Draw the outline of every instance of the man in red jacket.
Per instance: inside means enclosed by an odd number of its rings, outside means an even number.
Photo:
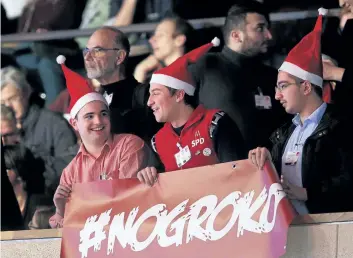
[[[187,65],[194,62],[212,47],[219,45],[219,39],[215,38],[212,42],[198,48],[181,57],[170,65],[155,72],[151,78],[150,87],[150,96],[147,104],[153,111],[156,121],[161,123],[165,123],[164,127],[160,130],[154,136],[151,141],[153,149],[157,153],[163,164],[166,172],[209,165],[241,159],[246,157],[246,151],[243,139],[238,128],[235,124],[223,111],[216,109],[207,110],[201,105],[197,105],[194,97],[195,85],[190,74],[187,69]],[[152,167],[147,167],[139,172],[137,177],[142,182],[152,186],[156,180],[158,172],[156,168]]]

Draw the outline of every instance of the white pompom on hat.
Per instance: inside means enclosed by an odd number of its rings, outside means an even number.
[[[313,31],[308,34],[291,50],[283,63],[279,69],[279,71],[284,71],[301,79],[306,80],[318,86],[322,87],[323,83],[323,69],[322,64],[321,45],[322,23],[322,16],[327,14],[329,10],[322,8],[318,9],[319,14]]]
[[[88,103],[96,100],[101,101],[108,106],[108,104],[103,95],[99,93],[94,91],[90,86],[87,80],[83,77],[70,69],[64,64],[66,59],[64,55],[59,55],[56,59],[57,63],[61,65],[66,80],[66,84],[70,95],[70,100],[69,111],[72,119],[74,118],[81,109]]]
[[[184,90],[187,95],[193,96],[195,91],[195,84],[190,73],[187,68],[190,63],[195,63],[201,57],[209,51],[212,47],[216,47],[220,45],[220,41],[216,36],[211,42],[206,44],[191,51],[176,60],[170,65],[159,70],[153,73],[150,83],[156,83],[175,89]]]

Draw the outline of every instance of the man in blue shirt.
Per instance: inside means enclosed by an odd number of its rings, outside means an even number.
[[[303,38],[299,44],[293,48],[279,70],[275,97],[282,105],[287,113],[296,115],[292,121],[277,129],[271,137],[272,146],[271,151],[259,147],[249,152],[249,159],[261,169],[267,159],[272,160],[278,172],[281,176],[281,181],[283,188],[298,214],[353,211],[352,188],[353,161],[351,129],[345,123],[336,113],[333,106],[328,105],[322,101],[322,74],[320,41],[322,24],[322,14],[326,11],[319,8],[320,15],[313,31]]]

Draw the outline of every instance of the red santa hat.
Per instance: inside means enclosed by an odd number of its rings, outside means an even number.
[[[108,104],[102,94],[94,91],[90,86],[87,80],[78,74],[67,67],[64,63],[66,59],[63,55],[59,55],[56,60],[61,66],[66,79],[66,83],[70,97],[70,104],[68,110],[70,112],[71,118],[74,118],[81,109],[88,103],[96,100],[101,101],[108,106]]]
[[[287,57],[284,62],[279,69],[279,71],[284,71],[303,80],[306,80],[318,86],[322,87],[323,81],[323,73],[321,51],[321,44],[322,22],[322,16],[327,14],[328,10],[323,8],[318,9],[319,15],[317,19],[316,24],[313,31],[306,35],[289,53]]]
[[[190,73],[189,73],[187,68],[189,63],[194,63],[214,46],[219,46],[220,42],[219,38],[214,38],[211,42],[191,51],[178,59],[168,66],[161,69],[153,73],[150,83],[157,83],[171,88],[180,90],[184,90],[187,95],[193,96],[195,91],[195,84]]]

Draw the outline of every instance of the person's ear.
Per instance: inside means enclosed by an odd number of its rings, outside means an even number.
[[[174,39],[175,44],[177,47],[181,47],[185,45],[186,41],[186,36],[181,34],[181,35],[176,36],[175,41]]]
[[[233,41],[237,43],[242,43],[244,39],[244,34],[241,30],[237,30],[235,29],[231,31],[230,36]]]
[[[69,122],[72,127],[73,127],[75,131],[78,131],[77,120],[76,118],[70,118]]]
[[[116,60],[116,64],[119,65],[121,65],[123,63],[127,56],[127,52],[124,50],[119,50],[118,53]]]
[[[304,95],[309,95],[313,89],[314,86],[309,82],[307,81],[305,81],[302,83],[303,87],[303,91]]]
[[[177,92],[175,94],[176,98],[176,102],[180,102],[183,101],[183,100],[185,96],[185,91],[183,90],[177,90]]]

